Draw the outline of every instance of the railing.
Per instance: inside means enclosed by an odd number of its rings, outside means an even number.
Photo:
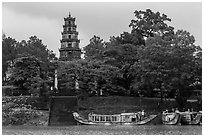
[[[139,113],[135,113],[132,115],[120,115],[122,114],[114,115],[105,115],[93,114],[89,114],[88,119],[89,121],[96,122],[113,122],[111,123],[118,122],[135,122],[141,120],[141,114]]]

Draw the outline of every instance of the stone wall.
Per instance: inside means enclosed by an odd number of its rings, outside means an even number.
[[[72,125],[76,125],[77,123],[74,119],[72,113],[73,112],[78,110],[78,104],[77,97],[73,96],[56,96],[51,98],[49,114],[49,120],[48,125],[51,126],[63,126]]]

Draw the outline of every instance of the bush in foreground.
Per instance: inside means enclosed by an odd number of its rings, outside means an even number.
[[[37,118],[43,115],[43,113],[37,110],[31,109],[31,106],[23,104],[20,105],[13,103],[10,102],[10,103],[3,104],[2,109],[2,124],[3,126],[12,125],[22,125],[26,123],[30,120]]]

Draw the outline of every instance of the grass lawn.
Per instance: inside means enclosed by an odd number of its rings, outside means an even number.
[[[153,125],[133,126],[91,126],[81,125],[79,126],[54,127],[42,126],[19,126],[3,127],[2,130],[2,134],[5,135],[202,135],[202,126],[181,126],[161,125]]]

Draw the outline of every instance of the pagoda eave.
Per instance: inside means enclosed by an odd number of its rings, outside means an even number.
[[[64,18],[64,21],[69,21],[70,20],[75,21],[75,18],[71,17],[66,17],[68,18]]]
[[[69,27],[73,27],[77,28],[77,25],[73,24],[67,24],[63,25],[63,28]]]
[[[78,42],[79,44],[80,40],[76,39],[63,39],[59,41],[62,43],[63,42]]]
[[[79,33],[76,31],[64,31],[60,33],[63,34],[74,34],[78,35]]]
[[[81,51],[81,49],[79,48],[69,47],[65,47],[67,48],[60,48],[59,51]]]

